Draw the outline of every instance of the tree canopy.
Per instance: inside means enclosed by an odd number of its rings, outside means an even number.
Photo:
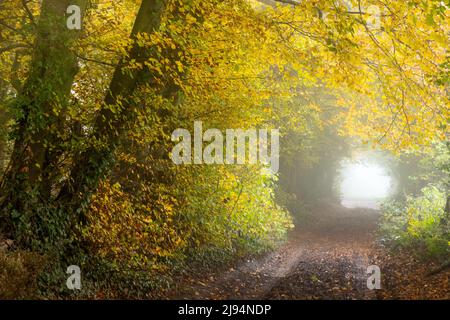
[[[276,177],[261,172],[259,165],[231,166],[177,166],[170,161],[171,133],[178,128],[191,128],[197,119],[209,128],[280,128],[286,165],[294,157],[300,157],[305,169],[316,162],[331,164],[341,151],[342,137],[355,137],[364,143],[398,152],[416,152],[435,142],[449,139],[449,1],[431,0],[286,1],[226,0],[118,0],[2,0],[0,4],[0,162],[3,175],[0,187],[1,231],[25,247],[47,251],[51,248],[80,247],[119,264],[167,268],[166,260],[211,243],[228,248],[262,246],[283,236],[293,224],[286,210],[275,201]],[[79,6],[82,20],[80,30],[67,28],[69,5]]]

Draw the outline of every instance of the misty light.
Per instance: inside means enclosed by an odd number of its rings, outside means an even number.
[[[347,207],[367,207],[377,209],[380,201],[381,201],[390,196],[393,190],[393,182],[391,178],[383,167],[375,164],[345,161],[341,164],[340,181],[340,192],[343,205]]]

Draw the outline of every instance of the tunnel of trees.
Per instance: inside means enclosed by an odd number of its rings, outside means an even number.
[[[87,272],[85,297],[91,297],[100,291],[115,297],[151,295],[162,287],[170,287],[175,273],[204,261],[213,264],[252,254],[259,254],[278,246],[310,206],[321,202],[340,202],[334,185],[341,160],[352,155],[354,147],[382,150],[394,158],[385,164],[398,181],[397,193],[382,207],[381,231],[386,242],[419,248],[437,260],[445,271],[450,253],[449,31],[448,1],[374,1],[141,0],[4,0],[0,2],[0,279],[9,279],[9,284],[0,290],[0,297],[68,297],[73,293],[64,289],[67,265],[78,265]],[[202,121],[204,128],[280,129],[280,169],[277,175],[263,171],[260,164],[228,165],[175,165],[171,159],[172,133],[177,128],[193,129],[194,121]],[[79,12],[81,28],[69,28],[69,19],[76,19]],[[68,11],[74,4],[79,11]],[[22,290],[23,283],[34,283]]]

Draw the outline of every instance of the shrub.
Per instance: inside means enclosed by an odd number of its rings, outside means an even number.
[[[261,175],[260,168],[245,167],[239,168],[216,166],[199,166],[193,167],[179,168],[173,184],[169,185],[156,182],[144,184],[133,190],[127,190],[117,183],[104,182],[92,200],[86,225],[82,227],[82,241],[86,246],[90,255],[101,261],[98,265],[107,266],[106,272],[125,279],[132,279],[135,272],[136,289],[149,290],[149,277],[155,283],[165,282],[175,272],[185,269],[186,265],[200,261],[205,268],[243,255],[257,253],[268,249],[281,240],[293,225],[288,212],[275,203],[273,191],[273,177]],[[141,287],[138,283],[143,271],[147,276]],[[96,270],[96,277],[101,277],[102,270]],[[121,289],[111,287],[110,291]]]
[[[408,195],[404,201],[392,201],[383,205],[383,220],[381,226],[381,231],[388,242],[399,244],[399,245],[412,248],[419,252],[438,258],[447,258],[450,254],[450,229],[448,224],[444,218],[445,214],[446,192],[434,185],[430,185],[422,189],[421,195],[416,197]]]

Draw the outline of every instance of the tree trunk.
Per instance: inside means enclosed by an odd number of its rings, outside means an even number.
[[[65,112],[72,85],[77,71],[77,59],[72,49],[74,43],[78,38],[81,32],[77,30],[68,30],[66,22],[66,10],[70,5],[75,4],[79,6],[83,16],[86,10],[88,0],[43,0],[41,7],[41,12],[37,25],[37,31],[29,73],[22,89],[18,94],[15,105],[17,116],[15,120],[14,143],[9,166],[1,185],[1,192],[0,207],[3,212],[3,217],[10,232],[14,233],[11,212],[17,217],[26,216],[31,219],[37,213],[30,207],[38,203],[44,204],[50,200],[50,194],[54,181],[49,181],[49,173],[53,170],[52,165],[55,161],[60,143],[59,134],[64,128]]]
[[[63,112],[76,71],[76,60],[70,50],[70,40],[75,40],[74,34],[68,32],[64,20],[54,18],[63,15],[71,0],[45,0],[42,6],[42,28],[36,41],[30,76],[25,84],[20,106],[23,116],[17,120],[16,143],[11,161],[12,165],[2,189],[6,190],[2,205],[12,221],[12,215],[22,215],[32,210],[31,217],[26,219],[27,225],[35,229],[30,232],[39,239],[47,237],[46,231],[42,233],[41,228],[47,228],[41,224],[48,224],[47,213],[52,221],[63,214],[65,223],[57,225],[63,235],[83,219],[90,195],[95,191],[101,178],[110,172],[114,159],[114,154],[126,125],[135,117],[137,107],[133,101],[132,96],[140,85],[151,82],[159,76],[148,69],[127,71],[122,70],[132,61],[146,61],[154,52],[150,49],[134,44],[127,55],[117,66],[104,101],[105,106],[100,111],[94,123],[92,141],[99,142],[90,146],[75,158],[68,178],[55,199],[50,199],[49,189],[55,181],[48,181],[46,173],[51,172],[53,159],[57,159],[58,146],[57,135],[47,129],[50,125],[63,123]],[[159,29],[167,0],[143,0],[131,34],[132,40],[140,33],[153,33]],[[52,108],[56,104],[62,110],[59,117],[52,117],[36,125],[36,119],[47,113],[52,114]],[[50,100],[46,94],[49,87],[55,90],[56,99]],[[37,203],[45,211],[37,213],[34,207]],[[161,87],[160,93],[171,92]],[[29,198],[28,194],[34,194],[33,200]]]
[[[7,128],[7,124],[10,118],[6,111],[2,105],[2,102],[6,99],[7,95],[7,91],[6,82],[0,77],[0,174],[3,173],[5,157],[6,153],[7,154],[6,150],[7,136],[8,135]]]
[[[135,115],[134,109],[136,106],[132,100],[132,96],[136,89],[145,82],[149,82],[154,77],[151,71],[147,69],[124,72],[123,69],[132,61],[144,61],[150,57],[152,53],[149,49],[143,48],[135,43],[128,54],[126,59],[120,62],[115,71],[104,101],[106,107],[102,108],[96,119],[93,132],[93,140],[101,143],[102,147],[94,146],[90,147],[77,157],[68,179],[61,191],[58,199],[66,207],[71,208],[70,211],[77,212],[77,216],[74,216],[74,224],[83,219],[83,215],[89,200],[90,195],[95,191],[99,182],[111,169],[114,162],[114,154],[126,125]],[[159,29],[166,2],[165,0],[143,0],[132,31],[131,40],[139,33],[152,33]],[[120,106],[120,110],[113,112],[110,106]]]

